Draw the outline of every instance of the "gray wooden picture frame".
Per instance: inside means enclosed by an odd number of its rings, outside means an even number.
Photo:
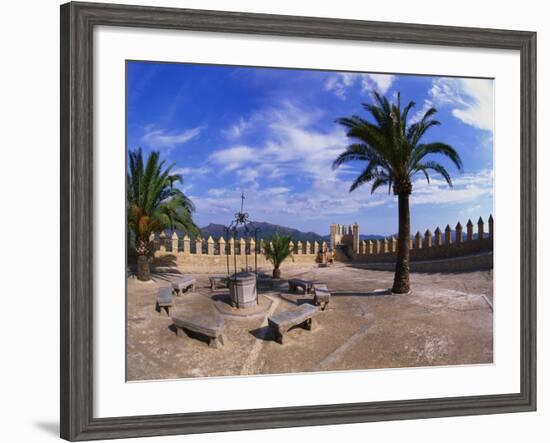
[[[61,6],[61,243],[61,343],[61,437],[70,441],[303,426],[528,411],[536,410],[536,33],[529,32],[303,17],[87,3],[69,3]],[[93,417],[93,227],[94,221],[93,195],[93,102],[92,80],[93,28],[100,25],[113,26],[223,32],[283,36],[456,46],[461,47],[507,49],[519,51],[521,60],[521,176],[521,308],[520,392],[492,395],[262,409],[101,418]]]

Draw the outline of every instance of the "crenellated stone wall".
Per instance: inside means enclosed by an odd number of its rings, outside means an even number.
[[[267,260],[264,254],[264,240],[260,238],[257,242],[252,238],[239,238],[226,240],[222,237],[215,239],[211,237],[191,239],[187,234],[181,238],[174,232],[170,237],[163,232],[158,237],[150,236],[154,247],[154,266],[176,266],[184,271],[203,272],[226,272],[229,260],[230,270],[254,267],[271,270],[272,266]],[[460,258],[464,268],[470,257],[482,254],[486,257],[475,259],[483,261],[483,268],[492,267],[492,254],[486,254],[493,250],[494,219],[490,216],[487,223],[488,231],[485,231],[486,226],[481,216],[475,226],[469,219],[465,230],[460,222],[456,224],[454,238],[449,224],[442,230],[438,227],[432,232],[428,230],[411,235],[410,245],[411,263]],[[359,224],[355,223],[348,226],[337,224],[330,225],[330,242],[291,242],[292,258],[285,261],[282,268],[328,262],[339,258],[330,252],[341,246],[346,247],[351,254],[351,262],[359,264],[373,264],[374,268],[387,268],[386,264],[395,264],[397,245],[397,238],[393,236],[379,240],[360,240]],[[411,269],[422,268],[417,266],[411,265]],[[471,258],[470,264],[478,263]],[[447,266],[452,268],[455,264],[451,263]]]
[[[256,244],[255,238],[231,238],[227,241],[222,237],[216,240],[211,237],[207,239],[197,238],[193,240],[187,235],[180,239],[175,231],[170,238],[162,231],[158,238],[153,235],[150,239],[154,246],[154,264],[158,266],[175,266],[186,271],[223,272],[227,271],[228,260],[232,271],[236,265],[237,270],[250,267],[271,268],[271,264],[264,255],[264,240],[260,238]],[[327,242],[291,241],[290,248],[293,252],[292,257],[287,259],[283,264],[282,269],[293,266],[312,265],[321,260],[321,251],[327,251]]]
[[[460,221],[455,225],[455,238],[453,240],[452,229],[448,224],[443,231],[438,226],[433,233],[428,229],[423,235],[420,231],[411,236],[410,244],[411,262],[418,261],[447,259],[473,255],[493,250],[493,237],[494,221],[491,215],[488,220],[488,232],[485,232],[485,221],[480,217],[475,227],[471,220],[467,221],[465,233]],[[393,236],[382,240],[361,241],[359,251],[353,255],[353,262],[372,263],[386,263],[395,261],[397,246],[397,238]]]

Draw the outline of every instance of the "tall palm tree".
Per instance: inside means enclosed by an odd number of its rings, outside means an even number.
[[[151,252],[150,237],[152,233],[167,229],[180,229],[192,234],[198,233],[198,229],[192,218],[192,214],[195,208],[190,199],[180,190],[172,186],[176,182],[183,182],[181,175],[171,173],[174,164],[165,167],[164,161],[160,161],[160,152],[152,152],[144,163],[141,147],[139,150],[129,152],[129,165],[127,177],[128,230],[133,236],[134,245],[137,258],[137,276],[139,280],[145,281],[150,280],[149,256]]]
[[[268,240],[264,246],[264,252],[266,259],[272,263],[274,267],[272,277],[278,280],[281,276],[280,266],[289,256],[293,261],[292,252],[290,248],[291,236],[280,236],[278,232],[276,232],[269,242]]]
[[[412,179],[416,174],[421,173],[429,183],[430,179],[429,172],[432,171],[442,176],[450,187],[452,187],[451,175],[443,165],[428,157],[437,154],[447,157],[458,170],[462,170],[462,161],[454,148],[441,142],[422,143],[422,138],[430,128],[441,123],[432,118],[437,111],[432,107],[426,111],[420,120],[413,123],[408,122],[408,116],[415,104],[412,100],[401,110],[400,94],[397,95],[397,103],[390,103],[386,98],[375,92],[374,103],[363,103],[363,107],[372,117],[372,122],[355,115],[338,119],[337,122],[346,128],[348,137],[355,141],[333,161],[333,168],[337,168],[342,164],[355,161],[365,161],[366,166],[350,187],[350,193],[366,183],[371,183],[371,194],[381,186],[387,186],[398,198],[398,234],[397,257],[392,291],[396,293],[407,293],[410,289],[409,275],[410,265],[410,222],[409,197],[413,190]]]

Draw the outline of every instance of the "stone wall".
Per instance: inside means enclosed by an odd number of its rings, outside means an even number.
[[[192,240],[186,235],[181,240],[175,232],[169,238],[162,232],[158,238],[152,236],[151,240],[154,246],[154,254],[153,265],[160,267],[177,267],[182,270],[197,272],[227,272],[228,259],[231,273],[236,267],[237,271],[243,269],[257,266],[263,270],[271,270],[272,266],[263,253],[264,239],[259,239],[257,243],[251,238],[240,238],[235,240],[231,238],[226,242],[223,236],[216,240],[211,237],[205,240],[200,238]],[[290,242],[290,247],[293,253],[292,258],[288,258],[283,264],[281,269],[296,266],[313,265],[319,261],[321,251],[327,251],[327,242]]]
[[[447,225],[443,232],[438,226],[435,230],[433,235],[429,229],[423,234],[417,232],[411,239],[410,246],[411,262],[433,260],[450,259],[493,251],[493,234],[494,222],[491,215],[488,221],[488,232],[485,232],[485,224],[481,217],[478,221],[476,233],[474,235],[474,226],[470,219],[466,225],[465,233],[459,221],[455,227],[455,234],[453,239],[451,226]],[[353,254],[353,262],[364,263],[395,263],[397,244],[397,238],[393,236],[382,240],[361,241],[359,251]]]
[[[259,239],[257,243],[253,238],[231,238],[227,241],[222,237],[216,240],[211,237],[191,239],[186,235],[180,239],[176,233],[169,237],[162,233],[157,237],[150,237],[155,249],[153,266],[176,266],[182,270],[197,272],[227,272],[228,257],[231,271],[257,266],[263,270],[269,270],[273,267],[266,259],[264,253],[264,239]],[[479,217],[475,231],[473,221],[467,220],[465,233],[460,222],[455,226],[455,234],[448,224],[443,231],[438,226],[433,233],[428,229],[424,234],[417,232],[411,239],[410,249],[411,257],[411,270],[420,272],[424,269],[443,269],[437,272],[492,268],[493,233],[494,221],[491,215],[488,220],[488,232],[485,232],[485,222]],[[347,247],[353,264],[368,264],[370,268],[393,270],[396,258],[397,240],[395,236],[379,240],[360,241],[359,227],[356,223],[347,227],[335,224],[331,225],[331,250],[340,245]],[[298,242],[290,244],[293,259],[287,259],[281,267],[304,266],[327,261],[329,248],[326,242]]]

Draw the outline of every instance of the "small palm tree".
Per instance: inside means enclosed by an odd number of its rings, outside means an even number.
[[[281,275],[280,266],[289,256],[293,261],[292,251],[290,248],[291,236],[280,236],[278,232],[276,232],[269,242],[267,241],[264,246],[266,259],[272,263],[274,267],[273,272],[273,278],[280,279]]]
[[[419,121],[409,124],[408,115],[415,104],[412,100],[401,110],[400,94],[397,95],[397,104],[391,103],[386,98],[374,93],[375,103],[363,103],[363,107],[370,113],[375,122],[371,122],[356,115],[336,120],[347,129],[347,136],[356,141],[347,147],[345,151],[339,155],[333,163],[333,169],[351,161],[365,161],[366,166],[350,187],[350,193],[365,183],[371,183],[371,194],[380,187],[385,186],[398,197],[398,238],[396,266],[392,291],[396,293],[407,293],[410,289],[409,275],[410,263],[410,222],[409,197],[413,190],[412,179],[417,173],[421,173],[429,183],[429,171],[436,172],[444,178],[448,185],[452,186],[450,174],[443,165],[426,157],[436,153],[447,157],[458,169],[462,171],[462,161],[454,148],[441,142],[424,143],[420,142],[428,130],[441,123],[432,118],[437,111],[432,107],[426,111]]]
[[[129,164],[127,180],[128,229],[133,238],[133,243],[137,257],[137,276],[139,280],[145,281],[150,280],[149,256],[151,252],[150,237],[152,233],[167,229],[179,229],[195,235],[199,231],[192,219],[194,206],[190,199],[180,190],[172,186],[176,182],[183,182],[181,175],[170,173],[174,165],[164,166],[164,161],[160,161],[160,152],[152,152],[144,163],[141,147],[137,150],[129,152]]]

